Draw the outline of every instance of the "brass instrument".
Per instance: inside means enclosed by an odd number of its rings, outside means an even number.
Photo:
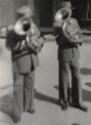
[[[40,51],[44,45],[45,41],[45,40],[44,36],[41,35],[38,29],[34,23],[32,23],[31,27],[26,37],[26,41],[28,45],[28,46],[32,47],[32,49],[36,52],[40,52]]]
[[[62,28],[64,36],[69,40],[67,41],[74,43],[78,43],[82,42],[83,38],[83,36],[81,30],[77,21],[75,18],[71,18],[71,15],[72,13],[70,8],[63,8],[59,10],[58,10],[55,16],[55,26]]]
[[[22,40],[20,50],[21,48],[21,51],[25,50],[30,48],[31,49],[36,52],[39,52],[43,46],[45,42],[44,37],[41,37],[40,33],[36,25],[31,21],[27,18],[21,18],[18,20],[17,21],[14,27],[14,29],[15,33],[19,35],[20,36],[25,36],[25,38],[26,39]]]
[[[76,19],[72,18],[70,18],[70,19],[64,22],[63,28],[63,32],[66,37],[69,41],[70,42],[74,43],[78,43],[82,42],[83,38],[83,36],[80,28]]]

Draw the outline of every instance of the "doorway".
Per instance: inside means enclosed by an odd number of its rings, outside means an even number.
[[[40,27],[51,27],[52,26],[53,16],[53,0],[39,0],[39,16],[40,20],[39,24],[40,22]]]

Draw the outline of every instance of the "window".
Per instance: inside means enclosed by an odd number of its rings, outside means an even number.
[[[90,18],[91,20],[91,2],[89,2],[88,9],[88,18]]]
[[[82,17],[84,19],[91,19],[91,2],[87,2],[83,7],[83,11],[81,12],[83,12]]]

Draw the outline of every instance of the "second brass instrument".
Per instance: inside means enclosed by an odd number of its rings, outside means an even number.
[[[56,27],[58,27],[62,28],[64,36],[68,39],[69,42],[75,43],[79,43],[83,41],[83,35],[77,20],[76,19],[71,17],[71,13],[72,14],[70,9],[68,8],[63,8],[61,9],[56,12],[55,19],[55,23]]]

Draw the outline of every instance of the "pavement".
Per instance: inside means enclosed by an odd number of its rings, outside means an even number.
[[[35,108],[36,112],[34,114],[24,113],[22,115],[21,121],[17,124],[14,125],[91,125],[91,44],[90,42],[91,38],[89,38],[89,42],[86,43],[86,41],[80,48],[81,55],[80,58],[81,70],[81,74],[82,90],[84,103],[88,106],[88,111],[87,113],[82,111],[75,108],[69,107],[68,110],[64,111],[62,111],[60,107],[57,103],[58,99],[58,69],[57,50],[57,46],[54,40],[48,39],[46,40],[48,40],[42,50],[39,54],[40,61],[40,65],[36,70],[35,88],[36,92],[35,99]],[[1,69],[0,74],[1,72],[5,73],[5,72],[10,70],[10,74],[11,73],[11,69],[10,56],[5,49],[4,59],[4,63],[0,63],[0,67]],[[2,70],[2,64],[3,66],[3,67],[7,66],[8,68],[8,70],[7,70],[4,68]],[[0,62],[2,62],[3,58],[0,58]],[[4,79],[0,77],[0,81],[2,81]],[[10,82],[10,78],[11,80],[10,76],[9,79],[6,81]],[[5,82],[7,78],[5,74],[5,78]],[[9,57],[8,59],[6,58]]]
[[[79,110],[78,109],[69,107],[67,111],[62,111],[60,107],[57,103],[58,97],[58,70],[57,51],[57,46],[55,42],[50,42],[50,38],[48,43],[47,41],[42,51],[39,55],[40,59],[40,66],[37,68],[36,73],[35,90],[36,88],[35,104],[35,108],[36,112],[33,114],[23,113],[21,122],[16,125],[91,125],[91,46],[90,41],[86,43],[83,44],[80,49],[81,55],[80,59],[81,69],[81,74],[82,90],[84,103],[88,106],[88,111],[87,113]],[[91,40],[90,38],[89,40]]]

